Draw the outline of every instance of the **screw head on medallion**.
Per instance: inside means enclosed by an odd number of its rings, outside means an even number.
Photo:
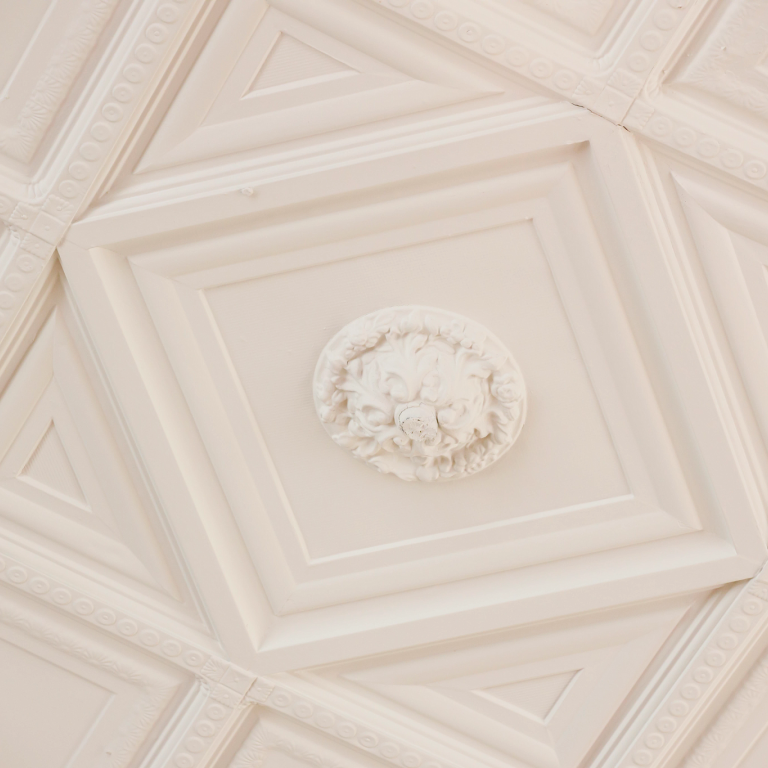
[[[435,481],[472,475],[498,460],[515,442],[526,418],[526,387],[520,370],[508,349],[487,329],[473,321],[449,311],[419,306],[402,306],[375,311],[348,324],[328,342],[317,363],[314,378],[315,405],[323,425],[336,443],[383,473],[391,473],[404,480]]]

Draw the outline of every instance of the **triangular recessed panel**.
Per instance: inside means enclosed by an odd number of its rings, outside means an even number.
[[[505,685],[494,686],[474,692],[475,694],[502,705],[510,707],[543,722],[554,708],[576,675],[577,670],[563,673],[510,683]]]
[[[352,74],[356,71],[333,58],[287,34],[281,33],[278,37],[264,62],[259,69],[249,88],[248,93],[261,93],[289,87],[298,87],[309,82],[317,82],[335,77]]]
[[[118,423],[109,414],[110,400],[99,381],[95,381],[74,309],[55,271],[48,279],[46,300],[40,303],[36,321],[38,328],[28,339],[26,352],[0,393],[0,421],[4,438],[0,442],[0,536],[7,536],[26,550],[43,551],[65,573],[87,574],[101,589],[116,589],[187,623],[203,626],[196,607],[153,505],[151,491],[141,484],[141,472],[126,455],[125,440],[114,433]]]
[[[51,423],[21,472],[20,479],[34,484],[53,495],[60,496],[71,502],[87,508],[88,504],[73,468],[53,422]]]
[[[356,13],[345,23],[328,24],[326,19],[310,13],[302,20],[269,6],[265,13],[255,13],[251,3],[234,1],[228,8],[138,162],[135,172],[144,173],[305,138],[315,139],[320,135],[459,103],[483,96],[507,94],[525,98],[533,93],[486,71],[454,65],[444,48],[425,53],[406,31],[381,18]],[[367,46],[359,46],[360,39],[367,39]]]
[[[543,768],[577,765],[681,616],[681,608],[673,606],[663,611],[638,611],[636,616],[620,615],[584,621],[565,621],[534,633],[524,631],[474,638],[441,647],[413,649],[386,657],[348,662],[302,673],[302,678],[359,704],[364,701],[379,712],[389,710],[398,718],[407,715],[434,729],[435,740],[456,736],[459,743],[467,737],[511,764]]]

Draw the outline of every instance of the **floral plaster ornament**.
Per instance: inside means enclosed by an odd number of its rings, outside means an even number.
[[[335,442],[384,473],[391,473],[404,480],[438,481],[477,473],[500,458],[516,441],[526,417],[526,391],[523,377],[511,354],[497,338],[479,324],[454,313],[422,306],[404,306],[375,311],[348,324],[329,341],[319,358],[314,377],[315,404],[322,423]]]

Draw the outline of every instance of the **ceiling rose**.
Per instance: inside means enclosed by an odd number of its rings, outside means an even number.
[[[314,375],[315,404],[321,420],[335,442],[384,473],[392,473],[404,480],[434,481],[465,476],[482,470],[501,457],[517,439],[526,416],[526,391],[522,374],[507,348],[483,326],[452,312],[421,306],[402,306],[375,311],[346,325],[331,339],[321,354]]]

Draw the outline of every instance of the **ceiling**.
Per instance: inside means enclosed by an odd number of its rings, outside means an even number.
[[[0,748],[5,768],[763,768],[768,760],[768,337],[768,6],[764,0],[119,0],[0,0],[0,688]],[[324,347],[347,323],[377,310],[411,304],[471,317],[513,352],[527,387],[527,420],[511,450],[478,474],[443,482],[409,482],[377,472],[331,442],[315,410],[312,373]]]

